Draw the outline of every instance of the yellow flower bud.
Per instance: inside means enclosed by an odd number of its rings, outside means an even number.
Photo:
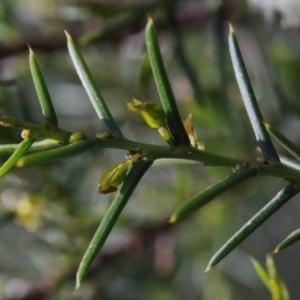
[[[115,164],[106,171],[101,178],[97,189],[98,193],[105,194],[117,191],[117,186],[119,185],[125,180],[127,171],[128,171],[131,166],[138,161],[138,159],[142,157],[142,155],[140,154],[137,154],[130,156],[130,158],[123,162]]]
[[[32,132],[29,130],[26,129],[21,132],[21,137],[24,139],[28,138],[33,136]]]
[[[144,103],[134,98],[132,103],[127,103],[127,106],[129,110],[135,111],[140,113],[150,128],[157,128],[164,127],[165,125],[165,114],[162,107],[156,104],[150,103]]]
[[[86,137],[83,133],[79,132],[75,132],[73,133],[72,133],[69,139],[69,143],[74,143],[79,141],[82,140],[86,139]]]

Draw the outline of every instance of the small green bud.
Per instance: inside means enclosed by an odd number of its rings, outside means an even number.
[[[119,185],[125,180],[127,171],[128,171],[131,166],[138,161],[138,159],[142,157],[142,155],[138,153],[138,154],[133,155],[128,159],[124,162],[118,163],[109,168],[103,175],[100,180],[100,182],[97,189],[98,193],[105,194],[117,191],[117,186]]]
[[[113,138],[114,137],[110,134],[112,133],[106,132],[102,132],[104,133],[98,133],[96,134],[96,138],[100,138],[105,139]]]
[[[31,131],[26,129],[21,132],[21,137],[24,139],[31,137],[33,137],[33,135]]]
[[[69,143],[72,143],[70,144],[86,139],[86,137],[83,133],[79,132],[75,132],[73,133],[72,133],[69,139]]]
[[[258,163],[261,163],[265,164],[266,163],[266,159],[263,157],[257,157],[256,160]]]
[[[168,131],[165,127],[162,127],[158,128],[159,135],[160,134],[163,138],[164,140],[169,141],[171,140],[171,137]]]
[[[150,128],[157,128],[164,127],[165,125],[165,114],[162,107],[156,104],[150,103],[144,103],[134,98],[132,103],[127,103],[127,106],[129,110],[135,111],[140,113]]]
[[[203,142],[198,141],[197,144],[197,149],[200,150],[204,151],[205,150],[205,146]]]

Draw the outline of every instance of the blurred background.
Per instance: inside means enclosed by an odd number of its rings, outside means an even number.
[[[125,105],[134,97],[142,101],[160,103],[146,56],[144,30],[148,14],[153,17],[158,33],[164,61],[183,119],[191,112],[199,138],[204,142],[207,151],[252,161],[260,155],[234,77],[227,46],[228,22],[233,24],[260,107],[266,121],[273,124],[297,144],[299,140],[300,90],[300,2],[296,0],[203,1],[189,0],[175,1],[51,0],[1,0],[0,5],[0,112],[41,124],[42,116],[29,70],[27,42],[33,48],[39,61],[57,112],[60,126],[68,131],[80,131],[92,136],[102,131],[101,125],[80,83],[67,51],[63,30],[67,30],[80,45],[82,53],[113,115],[127,138],[151,144],[164,144],[157,133],[146,126],[140,116],[128,111]],[[73,296],[77,268],[87,246],[115,194],[98,195],[96,191],[99,179],[106,169],[117,162],[124,160],[125,151],[109,149],[98,149],[78,156],[44,166],[13,170],[0,183],[0,298],[8,300],[58,299],[113,300],[203,300],[260,300],[270,299],[270,295],[256,274],[250,261],[251,255],[264,264],[266,254],[271,252],[278,243],[300,225],[300,210],[299,197],[295,197],[247,239],[222,262],[207,274],[202,274],[210,258],[231,235],[274,196],[284,186],[281,179],[262,177],[254,178],[220,197],[190,217],[173,226],[166,226],[165,221],[179,204],[197,192],[229,174],[231,169],[218,167],[204,167],[199,164],[159,166],[152,167],[138,186],[78,293]],[[296,245],[275,256],[276,265],[291,294],[291,299],[300,299],[299,253],[300,245]],[[20,142],[20,133],[0,126],[0,144]],[[4,162],[8,156],[0,155],[0,163]],[[279,148],[280,154],[289,155]]]

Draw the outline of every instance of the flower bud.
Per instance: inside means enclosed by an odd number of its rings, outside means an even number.
[[[98,133],[96,134],[96,138],[106,139],[113,138],[113,136],[108,132],[104,132],[102,133]]]
[[[71,144],[79,141],[82,140],[86,139],[86,137],[83,133],[79,132],[76,132],[72,133],[69,139],[69,143],[71,143]]]
[[[105,194],[117,191],[117,186],[119,185],[125,180],[127,171],[128,171],[131,166],[138,161],[138,159],[142,157],[141,154],[136,154],[134,155],[133,155],[128,159],[124,162],[118,163],[109,168],[103,175],[100,180],[100,182],[97,189],[98,193]]]
[[[152,128],[156,128],[165,127],[165,114],[162,107],[156,104],[150,103],[144,103],[134,98],[132,103],[127,103],[127,106],[129,110],[135,111],[140,113],[148,125],[148,126]]]
[[[21,137],[24,139],[28,138],[33,136],[32,132],[29,130],[26,129],[21,132]]]
[[[159,135],[160,134],[163,138],[163,139],[167,141],[167,142],[171,140],[171,137],[168,131],[165,127],[162,127],[158,128]]]

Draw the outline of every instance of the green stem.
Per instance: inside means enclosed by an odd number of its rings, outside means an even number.
[[[239,164],[243,164],[244,161],[237,159],[227,157],[214,154],[204,151],[198,150],[192,147],[187,148],[178,148],[174,149],[170,147],[153,145],[145,144],[132,141],[121,138],[106,139],[96,138],[96,146],[100,147],[109,148],[113,148],[122,149],[135,152],[142,152],[146,153],[155,159],[173,158],[178,159],[183,159],[195,161],[200,162],[206,165],[221,166],[226,166],[233,167]]]
[[[82,153],[91,149],[95,147],[95,141],[92,139],[86,139],[68,145],[63,147],[58,148],[31,154],[21,157],[16,163],[16,167],[25,167],[49,163],[60,159],[67,158]]]
[[[56,140],[46,139],[45,140],[33,143],[29,150],[28,149],[27,153],[41,151],[48,150],[54,148],[61,147],[62,145],[58,142]],[[12,153],[17,149],[19,145],[17,144],[8,144],[4,145],[0,145],[0,154],[5,153]]]
[[[52,139],[66,142],[69,140],[71,133],[65,131],[58,128],[53,128],[55,127],[48,128],[27,122],[13,117],[0,115],[0,125],[4,127],[13,128],[21,130],[30,130],[34,136],[45,137]]]

